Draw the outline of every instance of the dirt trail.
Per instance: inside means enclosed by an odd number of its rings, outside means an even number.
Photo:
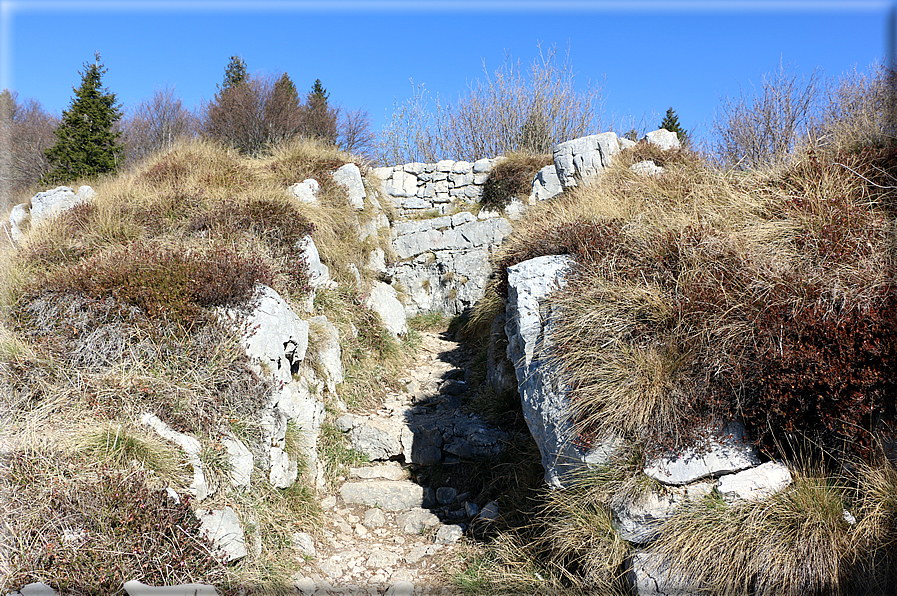
[[[469,504],[465,511],[463,496],[432,486],[431,501],[427,509],[374,507],[346,502],[338,490],[323,499],[323,541],[317,541],[315,553],[296,576],[296,587],[304,594],[387,594],[391,596],[418,594],[454,594],[458,591],[442,571],[445,565],[455,558],[461,532],[478,508]],[[444,334],[423,331],[421,346],[404,376],[406,390],[388,395],[381,410],[369,414],[382,417],[394,416],[398,412],[410,412],[412,407],[443,407],[458,404],[455,388],[463,377],[470,361],[467,351]],[[359,482],[359,476],[370,476],[365,482],[377,484],[378,490],[394,486],[398,490],[407,490],[411,477],[407,466],[395,461],[368,465],[340,483]],[[439,501],[431,502],[434,495]],[[452,394],[443,394],[448,389]]]

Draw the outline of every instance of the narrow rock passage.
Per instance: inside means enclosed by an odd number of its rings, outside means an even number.
[[[472,496],[447,486],[423,486],[412,480],[424,466],[433,465],[451,469],[463,466],[462,458],[486,456],[497,452],[503,434],[460,408],[466,397],[471,355],[468,350],[442,333],[422,332],[422,343],[403,380],[404,391],[390,394],[380,410],[366,414],[346,415],[337,421],[341,430],[348,433],[355,447],[367,453],[372,462],[364,467],[352,468],[350,478],[341,479],[338,494],[323,498],[323,537],[296,578],[296,587],[304,594],[383,594],[396,595],[457,593],[441,569],[455,557],[459,539],[470,524],[494,514],[494,505],[481,509]]]

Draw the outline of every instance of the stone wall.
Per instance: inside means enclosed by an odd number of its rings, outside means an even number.
[[[483,193],[482,187],[493,167],[504,157],[492,159],[482,159],[475,162],[444,160],[434,163],[413,163],[373,169],[371,174],[380,180],[382,193],[391,198],[398,213],[403,216],[413,216],[430,210],[444,215],[451,210],[453,201],[471,204],[479,201]]]

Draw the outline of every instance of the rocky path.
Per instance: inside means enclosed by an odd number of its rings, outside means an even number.
[[[461,466],[463,458],[488,455],[498,449],[502,433],[460,409],[468,388],[465,380],[471,357],[460,345],[441,334],[424,332],[422,344],[403,381],[406,389],[389,395],[381,409],[366,414],[346,415],[338,420],[338,427],[349,435],[354,447],[365,452],[373,463],[351,470],[350,478],[341,479],[338,494],[323,498],[323,539],[307,550],[308,562],[296,577],[295,585],[304,595],[345,594],[456,594],[442,568],[455,557],[461,537],[471,523],[483,523],[496,514],[495,504],[476,504],[471,496],[448,486],[423,486],[412,479],[425,465]]]

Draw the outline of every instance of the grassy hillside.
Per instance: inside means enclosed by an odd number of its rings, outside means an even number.
[[[357,214],[347,206],[345,192],[329,174],[354,157],[308,143],[285,144],[267,159],[250,159],[208,143],[191,143],[155,157],[127,175],[91,182],[98,195],[31,233],[18,248],[3,253],[0,352],[3,445],[7,455],[2,488],[9,558],[1,567],[0,591],[41,580],[69,593],[120,594],[123,581],[134,579],[157,585],[196,582],[253,589],[266,594],[292,590],[289,578],[295,565],[289,538],[295,530],[315,532],[317,507],[308,477],[285,490],[272,489],[263,470],[254,470],[249,492],[227,491],[228,462],[220,437],[229,432],[251,445],[260,435],[258,414],[273,386],[253,373],[233,331],[217,322],[216,309],[246,301],[256,283],[271,285],[301,313],[311,292],[306,267],[296,249],[296,241],[311,233],[339,288],[316,291],[313,314],[324,314],[340,329],[346,378],[337,397],[352,406],[374,403],[393,383],[405,347],[387,333],[361,300],[369,281],[356,282],[350,263],[362,270],[371,249],[390,245],[376,236],[359,242],[357,223],[373,216],[371,205]],[[238,511],[250,542],[261,549],[235,565],[225,566],[212,555],[185,498],[179,504],[166,496],[165,486],[184,492],[192,475],[182,455],[137,421],[142,412],[151,412],[176,429],[198,438],[204,447],[199,456],[220,492],[201,504],[205,509],[229,505]],[[355,457],[326,422],[320,446],[328,468],[334,471]],[[301,204],[287,194],[287,185],[308,178],[321,182],[318,205]],[[286,449],[298,453],[295,438],[288,432]]]

